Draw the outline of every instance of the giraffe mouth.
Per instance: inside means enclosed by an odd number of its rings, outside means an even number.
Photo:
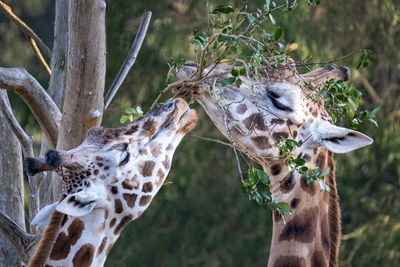
[[[176,104],[178,111],[180,115],[177,123],[178,127],[178,133],[182,133],[185,134],[189,132],[195,128],[197,124],[198,119],[197,112],[194,110],[190,109],[187,103],[187,102],[182,99],[179,98],[175,100],[178,102]]]
[[[187,109],[182,115],[180,118],[178,123],[179,127],[177,132],[185,134],[193,130],[197,125],[198,120],[198,116],[196,111],[189,108],[187,108]]]

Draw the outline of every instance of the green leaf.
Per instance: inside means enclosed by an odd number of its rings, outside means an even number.
[[[276,41],[280,39],[281,38],[283,33],[283,29],[280,27],[279,27],[275,30],[274,35],[274,40],[276,40]]]
[[[233,7],[232,6],[220,5],[213,9],[212,14],[216,14],[220,13],[227,14],[233,13],[235,11]]]
[[[129,116],[127,115],[122,115],[120,118],[120,123],[122,124],[128,121]]]
[[[329,174],[331,170],[329,166],[324,172],[319,175],[322,177],[327,177]]]
[[[289,203],[283,202],[277,202],[273,203],[273,208],[277,209],[280,213],[284,215],[287,214],[291,214],[292,210],[292,209]]]
[[[231,75],[235,77],[239,76],[239,72],[235,69],[232,69],[231,71]]]
[[[166,80],[166,84],[168,85],[172,83],[173,81],[174,83],[175,78],[173,74],[169,74]]]
[[[270,182],[270,176],[269,178],[268,174],[261,170],[257,170],[258,172],[259,179],[261,183],[267,186],[269,186]]]
[[[235,81],[235,85],[238,87],[240,87],[242,82],[242,80],[241,79],[237,77]]]
[[[229,77],[224,79],[221,81],[221,82],[223,86],[229,85],[235,83],[236,77]]]

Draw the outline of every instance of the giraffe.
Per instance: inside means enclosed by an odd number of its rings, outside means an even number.
[[[194,89],[186,90],[180,87],[180,93],[196,99],[222,134],[236,147],[260,164],[271,180],[270,189],[273,200],[290,203],[292,210],[291,215],[284,216],[286,223],[282,222],[280,216],[276,211],[273,215],[273,228],[268,263],[269,267],[288,266],[337,266],[338,250],[340,244],[341,228],[340,208],[335,179],[335,166],[332,153],[346,153],[373,143],[372,139],[359,132],[334,125],[324,106],[323,99],[317,100],[311,96],[310,84],[318,90],[325,81],[333,78],[348,81],[351,71],[345,66],[336,67],[331,65],[303,74],[298,74],[293,60],[287,59],[285,64],[280,64],[277,71],[271,71],[265,64],[258,70],[263,76],[256,78],[250,75],[242,76],[242,83],[238,89],[235,85],[223,85],[222,81],[232,69],[232,66],[222,64],[205,69],[204,73],[219,77],[203,81]],[[279,149],[276,145],[283,138],[295,139],[301,145],[294,152],[294,156],[303,158],[309,170],[318,167],[323,171],[329,167],[331,171],[324,181],[330,192],[320,191],[317,182],[309,186],[305,177],[287,167],[284,160],[279,158]],[[188,62],[179,68],[176,73],[177,78],[185,80],[197,75],[198,69],[196,64]]]
[[[89,130],[82,144],[70,151],[49,150],[44,157],[30,158],[26,160],[27,171],[32,175],[42,171],[54,171],[62,178],[63,184],[61,200],[47,206],[40,211],[33,220],[32,224],[41,227],[47,226],[37,250],[29,263],[29,267],[46,266],[82,266],[102,266],[121,232],[129,222],[138,218],[148,207],[153,198],[163,184],[171,166],[172,157],[176,148],[186,133],[192,130],[197,125],[197,113],[189,108],[187,103],[181,99],[176,99],[168,102],[137,120],[119,128],[112,128],[94,127]]]

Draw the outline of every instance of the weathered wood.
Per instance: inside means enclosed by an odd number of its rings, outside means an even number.
[[[55,12],[54,35],[53,50],[51,64],[52,74],[50,80],[49,87],[47,92],[61,111],[64,99],[66,75],[67,61],[68,35],[68,1],[62,0],[56,0],[55,5]],[[52,179],[56,179],[54,173],[50,172],[46,173],[40,173],[36,175],[44,177],[39,189],[40,206],[42,207],[54,202],[56,200],[53,195],[51,190],[48,189],[51,187]],[[40,155],[44,155],[47,151],[51,147],[45,135],[43,135],[41,145]]]
[[[5,117],[1,111],[0,114],[0,142],[1,146],[0,153],[0,211],[9,215],[16,223],[12,222],[14,226],[23,229],[25,225],[24,221],[23,198],[23,177],[22,172],[21,149],[20,145],[12,130],[8,124]],[[13,241],[16,239],[13,229],[10,225],[6,224],[7,220],[0,218],[0,241],[0,266],[17,266],[20,260],[17,254],[19,247],[7,241]]]
[[[53,147],[56,145],[59,131],[59,127],[61,119],[61,113],[51,98],[37,81],[23,68],[4,68],[0,67],[0,88],[13,91],[19,95],[29,107],[42,129],[45,133]]]
[[[67,150],[77,146],[81,143],[88,129],[94,126],[100,125],[102,117],[104,102],[104,93],[106,62],[106,39],[105,22],[106,2],[103,0],[89,0],[85,1],[71,0],[69,4],[68,26],[69,32],[67,69],[66,80],[65,95],[63,107],[63,114],[58,141],[57,148]],[[59,179],[54,179],[53,188],[53,195],[58,196],[61,188]]]

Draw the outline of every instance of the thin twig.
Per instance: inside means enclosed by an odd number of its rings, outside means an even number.
[[[150,110],[152,110],[156,107],[159,102],[168,92],[174,88],[185,87],[189,87],[189,89],[191,89],[203,81],[208,79],[212,79],[218,77],[223,76],[229,73],[231,71],[227,72],[218,73],[214,75],[204,76],[200,79],[197,75],[196,77],[185,80],[179,80],[170,84],[162,90],[153,103],[150,108]]]
[[[46,71],[49,75],[50,77],[51,75],[51,70],[49,66],[43,57],[40,51],[40,50],[37,45],[36,41],[32,38],[30,36],[29,40],[32,47],[39,61],[42,65]]]
[[[150,21],[152,13],[148,10],[143,16],[137,33],[131,48],[116,77],[111,85],[105,98],[105,104],[104,109],[106,110],[117,92],[127,75],[129,71],[135,62],[146,35],[147,31]]]
[[[235,147],[231,144],[227,142],[226,142],[216,139],[209,138],[195,135],[190,134],[187,136],[194,138],[206,141],[218,143],[223,145],[226,146],[233,148]]]
[[[52,52],[50,48],[37,36],[31,28],[16,15],[13,12],[10,6],[9,6],[2,1],[0,1],[0,10],[4,11],[5,15],[14,23],[18,26],[21,31],[30,38],[34,39],[38,46],[50,60],[52,53]]]
[[[235,155],[237,165],[240,176],[240,179],[243,184],[244,180],[244,179],[240,164],[240,162],[237,152],[236,147],[233,146],[233,150]]]

